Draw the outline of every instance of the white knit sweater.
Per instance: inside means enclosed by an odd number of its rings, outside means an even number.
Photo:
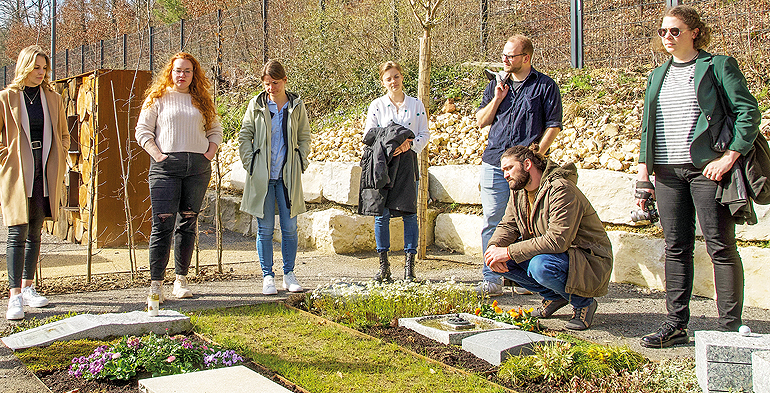
[[[214,121],[209,129],[205,130],[205,120],[202,113],[192,104],[191,95],[187,93],[180,93],[170,89],[162,96],[155,100],[152,105],[142,110],[138,119],[135,133],[135,137],[142,148],[147,141],[154,139],[158,147],[162,153],[188,152],[204,154],[208,149],[210,141],[218,145],[222,142],[222,128],[218,120]]]

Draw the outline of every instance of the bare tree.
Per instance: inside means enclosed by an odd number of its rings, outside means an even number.
[[[429,117],[430,97],[431,44],[431,29],[437,25],[437,10],[444,0],[408,0],[414,14],[423,29],[423,34],[420,38],[418,92],[418,97],[426,107],[426,116]],[[425,259],[427,244],[427,228],[425,224],[427,220],[428,183],[429,149],[423,149],[418,159],[420,177],[418,195],[419,244],[417,258]]]

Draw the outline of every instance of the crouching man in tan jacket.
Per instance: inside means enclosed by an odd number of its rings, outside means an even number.
[[[543,298],[542,305],[532,314],[541,318],[549,318],[558,310],[568,304],[573,305],[573,315],[565,327],[574,330],[585,330],[591,326],[597,306],[595,298],[606,294],[612,268],[611,243],[596,212],[586,197],[577,187],[577,168],[571,163],[561,167],[536,152],[538,147],[534,144],[531,148],[516,146],[504,151],[501,160],[501,167],[512,191],[503,219],[496,228],[484,257],[487,266],[532,292],[538,292]]]

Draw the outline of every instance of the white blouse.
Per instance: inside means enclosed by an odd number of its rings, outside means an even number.
[[[404,104],[400,110],[392,103],[387,94],[372,101],[369,107],[365,124],[364,135],[370,129],[374,127],[385,127],[392,121],[409,129],[414,132],[415,138],[412,143],[412,150],[419,154],[428,143],[430,136],[427,117],[424,105],[421,101],[411,96],[405,95]]]

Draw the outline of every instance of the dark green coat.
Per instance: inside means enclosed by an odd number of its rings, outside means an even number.
[[[696,124],[695,133],[690,148],[690,154],[693,164],[699,168],[703,168],[709,162],[723,155],[712,150],[710,146],[711,142],[707,130],[711,127],[720,127],[724,115],[717,99],[719,86],[715,86],[706,71],[710,72],[709,67],[713,64],[717,82],[723,85],[727,100],[726,105],[737,117],[734,126],[734,138],[727,148],[745,155],[750,150],[758,133],[761,116],[755,97],[749,92],[745,78],[741,72],[735,59],[727,56],[716,56],[701,50],[696,62],[694,77],[697,99],[701,112]],[[653,173],[653,162],[657,99],[664,78],[673,60],[669,60],[651,72],[648,79],[644,103],[644,114],[642,122],[641,144],[639,162],[647,164],[648,172]]]

